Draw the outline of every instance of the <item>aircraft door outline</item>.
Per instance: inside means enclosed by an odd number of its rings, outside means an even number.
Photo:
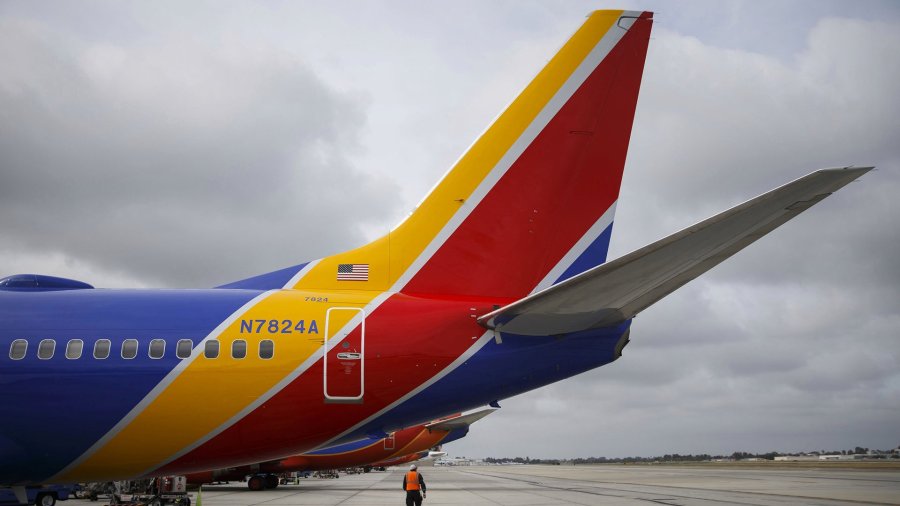
[[[325,403],[362,403],[365,389],[365,309],[356,307],[332,307],[326,310],[323,367],[323,394]],[[331,331],[337,317],[336,312],[357,312],[338,331],[335,335],[331,337]],[[352,377],[358,376],[359,393],[353,396],[351,392],[340,391],[342,386],[346,389],[348,382],[355,386]],[[351,340],[356,341],[358,333],[358,346],[349,345]],[[334,342],[334,346],[328,349],[328,342]],[[329,377],[332,384],[329,390]],[[342,376],[353,376],[346,379]]]

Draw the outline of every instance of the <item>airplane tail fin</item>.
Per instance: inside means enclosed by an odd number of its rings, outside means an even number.
[[[605,261],[652,23],[652,13],[636,11],[596,11],[587,20],[512,103],[476,141],[407,219],[384,237],[363,247],[280,272],[284,288],[311,289],[357,289],[402,291],[406,293],[519,298],[577,274]]]

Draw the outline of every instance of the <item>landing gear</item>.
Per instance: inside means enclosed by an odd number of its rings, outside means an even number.
[[[52,494],[38,494],[35,500],[35,506],[54,506],[56,502],[56,497]]]
[[[265,489],[265,482],[263,476],[253,476],[248,479],[247,483],[250,490],[255,491],[259,491]]]
[[[277,475],[273,474],[267,474],[263,475],[261,474],[252,476],[247,480],[248,488],[253,491],[258,491],[266,489],[274,489],[278,487],[279,483],[279,479]]]

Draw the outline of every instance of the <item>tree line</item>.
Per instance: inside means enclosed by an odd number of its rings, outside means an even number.
[[[796,453],[785,453],[774,451],[759,453],[736,451],[730,455],[690,454],[683,455],[678,453],[649,457],[595,457],[568,459],[532,459],[528,457],[500,457],[502,458],[490,457],[484,459],[484,463],[497,464],[535,464],[558,465],[562,462],[571,462],[575,464],[630,463],[671,462],[696,462],[720,460],[731,460],[738,461],[750,459],[756,459],[773,460],[778,456],[796,455]],[[809,455],[855,455],[866,454],[870,458],[885,458],[900,459],[900,452],[889,450],[877,450],[871,451],[867,448],[858,446],[853,449],[843,450],[821,450],[801,453]]]

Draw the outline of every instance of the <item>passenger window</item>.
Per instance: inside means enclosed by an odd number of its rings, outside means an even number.
[[[236,359],[242,359],[246,357],[247,348],[247,344],[245,340],[237,340],[233,341],[232,348],[232,357]]]
[[[95,359],[105,359],[109,357],[111,346],[110,340],[106,339],[101,339],[96,341],[94,346],[93,355]]]
[[[185,359],[190,357],[192,352],[193,344],[190,339],[182,339],[177,342],[176,352],[176,356],[180,359]]]
[[[210,340],[205,343],[204,356],[209,359],[214,359],[218,357],[219,353],[219,341],[215,340]]]
[[[54,354],[56,342],[52,339],[44,339],[39,343],[38,354],[38,358],[45,360],[52,358]]]
[[[137,339],[127,339],[123,341],[121,351],[121,355],[123,359],[133,359],[137,356],[139,343]]]
[[[24,358],[26,354],[28,344],[27,340],[23,339],[15,339],[11,344],[9,354],[10,358],[14,360],[20,360]]]
[[[159,359],[164,356],[165,346],[165,340],[161,339],[154,339],[150,341],[149,354],[150,358],[155,359]]]
[[[273,340],[261,340],[259,348],[259,355],[261,359],[271,359],[274,354],[274,344]]]
[[[74,339],[67,342],[66,353],[66,358],[71,360],[78,359],[82,356],[84,342],[80,339]]]

